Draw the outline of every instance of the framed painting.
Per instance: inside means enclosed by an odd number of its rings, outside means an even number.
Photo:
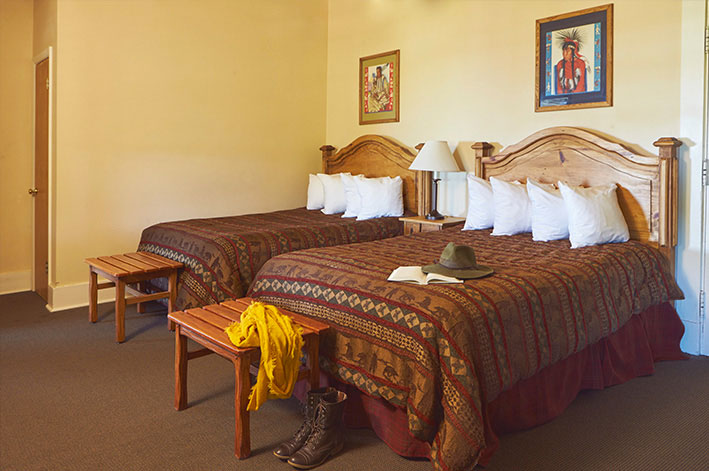
[[[609,4],[542,19],[536,21],[536,64],[535,87],[535,112],[556,110],[612,106],[613,24],[613,4]]]
[[[359,63],[359,125],[391,122],[399,122],[399,102],[400,50],[387,52],[360,58]]]

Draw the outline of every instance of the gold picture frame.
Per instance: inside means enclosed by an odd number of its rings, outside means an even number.
[[[359,125],[392,122],[399,122],[399,95],[400,73],[400,49],[379,54],[359,58]]]
[[[613,106],[613,3],[536,20],[536,63],[535,86],[535,112]]]

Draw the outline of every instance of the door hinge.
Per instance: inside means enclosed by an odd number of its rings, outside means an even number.
[[[705,29],[705,45],[704,43],[705,49],[705,55],[708,54],[709,54],[709,26],[706,26]]]
[[[50,86],[49,79],[48,77],[46,80],[46,89],[49,90]]]
[[[48,274],[48,261],[46,261],[45,264],[45,274]]]
[[[702,163],[702,185],[705,186],[709,186],[709,178],[707,166],[707,162],[705,159]]]
[[[699,305],[698,320],[699,324],[703,327],[705,316],[706,318],[706,314],[705,291],[700,289],[699,294]],[[701,332],[700,335],[701,337]]]

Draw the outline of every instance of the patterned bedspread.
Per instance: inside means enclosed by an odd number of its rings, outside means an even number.
[[[570,250],[568,241],[533,242],[530,235],[494,237],[487,231],[462,231],[455,229],[398,237],[375,242],[301,251],[276,257],[265,264],[251,286],[250,296],[323,320],[333,326],[324,338],[320,353],[324,369],[341,380],[406,409],[412,435],[432,442],[432,461],[437,469],[472,470],[484,445],[484,405],[513,384],[603,338],[649,306],[684,297],[669,271],[667,260],[655,249],[636,241]],[[479,263],[494,267],[495,275],[459,284],[423,286],[385,281],[390,272],[399,265],[421,265],[435,262],[448,241],[474,246]]]
[[[392,237],[403,233],[402,223],[396,218],[383,218],[361,221],[299,208],[267,213],[161,223],[146,228],[142,233],[138,250],[152,252],[184,263],[185,267],[179,275],[177,300],[177,309],[186,309],[244,296],[255,275],[264,263],[275,255],[307,248],[322,247],[368,241]],[[166,285],[166,281],[162,280],[158,284]]]

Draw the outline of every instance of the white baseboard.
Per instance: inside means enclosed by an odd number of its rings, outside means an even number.
[[[88,306],[89,300],[89,284],[86,282],[77,284],[54,286],[49,286],[48,300],[47,309],[52,312],[81,307]],[[111,302],[115,301],[115,288],[107,288],[98,291],[98,303]]]
[[[0,295],[26,291],[30,291],[32,288],[32,273],[30,269],[25,271],[6,272],[0,273]]]

